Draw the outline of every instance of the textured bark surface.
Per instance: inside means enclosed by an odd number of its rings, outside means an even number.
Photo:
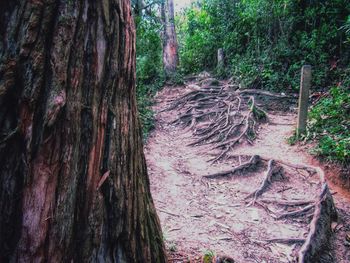
[[[333,198],[328,187],[327,183],[324,183],[322,189],[321,193],[316,203],[316,207],[312,221],[310,225],[310,230],[306,240],[299,252],[299,257],[298,262],[301,263],[324,262],[330,262],[334,261],[326,258],[329,254],[330,246],[330,238],[332,235],[332,222],[336,222],[338,218],[337,210],[334,204]]]
[[[135,35],[129,1],[104,0],[100,1],[84,0],[77,1],[49,0],[19,0],[0,2],[0,129],[0,262],[166,262],[159,222],[150,193],[149,184],[135,102]]]
[[[171,77],[176,71],[178,63],[178,49],[177,38],[175,29],[174,16],[174,4],[173,0],[165,0],[162,6],[162,18],[164,26],[163,39],[163,60],[164,70],[167,77]]]

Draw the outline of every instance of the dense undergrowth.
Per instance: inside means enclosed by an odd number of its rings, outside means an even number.
[[[226,55],[227,69],[227,74],[237,76],[246,87],[263,87],[267,89],[279,91],[298,90],[300,69],[303,64],[311,64],[314,70],[313,83],[316,88],[326,87],[332,84],[349,64],[350,47],[348,30],[350,25],[350,2],[346,0],[325,0],[321,1],[303,0],[298,1],[292,0],[275,1],[265,0],[202,0],[185,10],[178,18],[178,33],[180,45],[180,52],[181,66],[186,74],[205,69],[214,70],[216,65],[216,56],[218,48],[223,48]]]
[[[177,25],[179,40],[181,69],[185,74],[202,71],[204,69],[214,71],[220,76],[233,76],[238,77],[242,87],[253,88],[259,88],[288,93],[296,93],[299,88],[301,66],[308,63],[313,67],[312,93],[319,92],[326,95],[311,108],[307,139],[314,139],[318,141],[318,146],[313,152],[329,159],[346,163],[350,163],[350,141],[349,124],[350,120],[349,103],[349,88],[350,78],[349,74],[350,52],[350,2],[346,0],[325,0],[321,1],[311,0],[280,0],[276,1],[262,0],[203,0],[195,3],[177,16]],[[216,66],[216,57],[218,48],[223,48],[226,58],[226,66],[224,70],[217,71]]]
[[[179,76],[208,70],[220,77],[228,77],[235,76],[240,82],[243,88],[258,88],[287,93],[297,93],[299,88],[301,66],[307,64],[313,65],[312,92],[321,96],[317,103],[311,108],[307,134],[305,139],[318,141],[318,145],[314,153],[346,164],[350,164],[350,135],[349,131],[350,115],[349,109],[350,61],[350,1],[346,0],[239,0],[199,0],[177,15],[176,22],[179,45],[180,66]],[[154,14],[146,19],[137,19],[137,94],[144,135],[153,127],[153,114],[150,107],[154,94],[164,83],[162,68],[161,22],[157,18],[157,10]],[[216,69],[216,57],[218,48],[223,48],[225,55],[225,68]]]
[[[164,82],[164,76],[162,68],[162,49],[160,31],[161,33],[161,25],[159,21],[151,18],[143,19],[140,17],[136,17],[137,34],[136,45],[137,55],[136,59],[137,93],[138,108],[141,121],[144,138],[146,138],[154,126],[154,114],[151,108],[155,94],[162,86]]]
[[[310,111],[308,132],[306,135],[306,139],[316,139],[319,141],[318,146],[314,149],[314,153],[325,157],[331,160],[337,160],[349,165],[350,153],[350,95],[349,91],[342,87],[333,87]]]

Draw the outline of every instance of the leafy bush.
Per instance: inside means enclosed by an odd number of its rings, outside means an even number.
[[[317,154],[332,160],[337,160],[346,163],[350,163],[350,90],[343,87],[335,87],[330,90],[329,95],[322,99],[311,109],[308,127],[308,138],[319,139],[318,147],[313,151]]]
[[[194,4],[177,17],[177,23],[180,46],[180,62],[184,72],[189,73],[197,72],[206,69],[213,70],[216,66],[216,54],[218,48],[223,48],[232,74],[239,77],[247,87],[262,88],[279,91],[297,91],[299,84],[300,67],[304,64],[311,64],[313,68],[313,85],[319,88],[332,85],[339,77],[339,68],[349,65],[350,45],[350,2],[346,0],[302,1],[288,0],[284,1],[254,0],[235,1],[229,0],[201,0]]]
[[[159,81],[156,82],[148,85],[143,84],[139,84],[137,87],[137,98],[139,114],[141,120],[143,135],[146,139],[149,133],[154,127],[154,112],[152,111],[153,99],[157,90],[159,90],[162,85],[163,82]]]
[[[187,10],[185,15],[181,17],[177,17],[177,27],[179,43],[179,53],[182,70],[185,74],[190,73],[196,73],[208,67],[210,67],[215,54],[213,45],[215,45],[215,41],[208,27],[211,23],[210,18],[205,10],[202,10],[195,8]]]
[[[154,115],[151,107],[153,98],[157,90],[162,86],[164,79],[162,67],[162,47],[160,35],[161,29],[161,25],[151,17],[136,17],[137,34],[136,43],[136,59],[137,95],[138,108],[144,137],[146,138],[149,132],[154,126]]]
[[[244,0],[240,1],[224,0],[199,0],[177,17],[177,22],[180,50],[180,64],[184,73],[193,73],[205,70],[216,70],[216,56],[218,48],[223,48],[226,58],[227,70],[234,76],[239,78],[242,87],[251,88],[262,88],[282,92],[296,92],[299,88],[301,66],[309,63],[313,67],[313,91],[329,92],[329,96],[321,100],[311,111],[308,138],[315,138],[319,140],[319,144],[315,152],[330,159],[338,160],[344,163],[349,162],[350,148],[349,103],[349,89],[344,87],[350,87],[349,69],[350,61],[350,0],[325,0],[321,1],[309,0],[296,1],[292,0],[277,1],[263,0]]]

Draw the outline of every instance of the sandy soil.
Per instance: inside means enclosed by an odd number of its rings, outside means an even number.
[[[258,136],[253,145],[243,143],[235,149],[228,161],[212,164],[207,161],[213,157],[208,146],[191,147],[187,145],[195,140],[190,131],[168,124],[178,116],[176,110],[159,112],[166,107],[168,100],[186,92],[184,87],[166,87],[156,96],[156,127],[147,141],[145,152],[150,176],[152,192],[161,222],[167,246],[170,252],[172,262],[199,262],[202,255],[209,251],[230,256],[237,262],[292,262],[294,255],[300,247],[300,243],[288,245],[267,241],[278,238],[305,238],[311,218],[310,214],[300,218],[276,220],[272,215],[287,212],[279,206],[271,204],[261,206],[256,204],[249,207],[249,199],[245,199],[247,195],[253,192],[261,184],[266,166],[260,167],[257,171],[246,174],[215,179],[204,179],[202,176],[229,169],[246,161],[253,155],[257,154],[264,158],[282,160],[295,164],[317,165],[318,163],[309,156],[305,148],[298,146],[290,146],[285,139],[292,134],[296,116],[294,113],[269,113],[269,122],[260,126]],[[282,200],[286,201],[313,200],[320,189],[319,177],[314,175],[285,168],[286,177],[273,183],[272,187],[260,198],[264,200]],[[340,218],[336,226],[332,244],[333,248],[329,262],[350,262],[350,251],[345,237],[349,233],[350,205],[349,199],[343,191],[334,187],[333,191]]]

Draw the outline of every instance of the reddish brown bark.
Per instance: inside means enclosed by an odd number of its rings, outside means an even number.
[[[135,35],[129,0],[75,1],[49,0],[0,1],[1,16],[0,26],[0,210],[0,262],[166,262],[160,227],[151,196],[135,102]]]
[[[173,76],[176,72],[178,64],[178,46],[174,18],[174,4],[173,0],[165,0],[162,6],[162,16],[164,28],[163,35],[163,65],[166,76],[169,77]]]

